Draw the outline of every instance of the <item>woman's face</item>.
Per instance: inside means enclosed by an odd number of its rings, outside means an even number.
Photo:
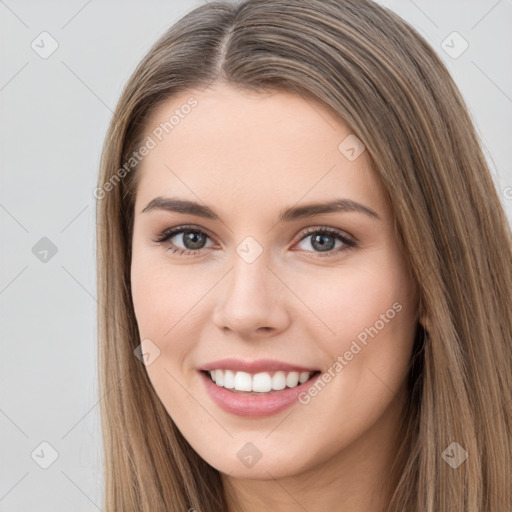
[[[346,125],[320,104],[289,93],[277,92],[270,94],[241,92],[222,84],[204,91],[183,92],[158,107],[147,124],[135,206],[131,276],[133,301],[149,378],[163,405],[191,446],[213,467],[232,476],[259,479],[286,477],[327,465],[328,461],[356,461],[392,450],[405,394],[408,367],[418,317],[415,290],[398,246],[390,207],[369,163],[368,154]],[[205,370],[223,370],[214,372],[215,384]],[[169,233],[170,228],[184,228],[181,232]],[[338,207],[325,205],[338,201]]]

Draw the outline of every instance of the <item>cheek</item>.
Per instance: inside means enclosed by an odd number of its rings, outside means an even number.
[[[194,331],[200,327],[194,320],[194,306],[200,299],[199,285],[194,289],[192,277],[186,268],[171,264],[161,257],[156,258],[156,252],[141,250],[133,254],[131,270],[131,287],[134,310],[141,340],[152,340],[146,345],[157,355],[146,368],[147,373],[153,387],[171,418],[179,425],[183,415],[182,411],[188,411],[192,405],[190,395],[184,392],[181,362],[185,360],[194,340],[200,338]]]
[[[416,328],[416,305],[411,284],[394,259],[395,263],[388,265],[384,271],[381,263],[377,261],[373,267],[366,263],[364,270],[351,267],[332,271],[328,282],[303,278],[298,284],[299,293],[307,298],[307,305],[315,315],[309,315],[304,327],[308,332],[305,337],[316,342],[328,356],[332,374],[343,377],[335,379],[341,393],[359,397],[361,389],[384,388],[382,381],[393,390],[399,387],[407,370]]]
[[[166,261],[161,256],[157,258],[142,254],[134,254],[131,270],[131,284],[132,298],[136,317],[141,337],[163,339],[166,335],[172,337],[172,330],[179,330],[191,325],[190,318],[194,316],[194,307],[201,299],[210,286],[208,282],[212,279],[205,275],[206,282],[195,273],[191,272],[191,266],[180,266]],[[182,323],[185,316],[187,321]]]
[[[334,346],[340,340],[355,337],[378,322],[379,331],[383,326],[382,321],[400,319],[414,311],[414,306],[411,302],[411,289],[401,272],[390,266],[384,271],[380,265],[374,271],[368,264],[365,269],[351,268],[329,269],[333,271],[313,278],[304,274],[297,281],[295,290],[314,314],[308,316],[321,323],[323,331],[327,334],[326,340],[332,339]],[[385,324],[397,324],[401,322],[390,321]]]
[[[192,360],[190,356],[202,336],[202,331],[208,318],[205,314],[205,296],[219,279],[206,264],[200,271],[195,265],[180,265],[170,261],[159,251],[134,253],[131,270],[132,297],[139,334],[141,340],[151,340],[148,344],[158,355],[146,369],[153,386],[166,407],[171,405],[173,413],[190,410],[191,398],[182,387],[191,377]],[[169,407],[168,412],[177,421]]]

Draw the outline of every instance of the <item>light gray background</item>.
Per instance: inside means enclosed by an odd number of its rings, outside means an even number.
[[[0,377],[0,512],[92,511],[101,510],[102,476],[100,466],[101,451],[96,362],[96,305],[94,220],[94,196],[100,152],[107,126],[124,83],[154,41],[177,19],[202,2],[198,1],[140,1],[88,0],[58,1],[0,0],[0,28],[2,65],[0,71],[0,145],[1,149],[0,224],[2,231],[0,277],[1,344]],[[450,69],[466,100],[483,141],[508,218],[512,219],[511,127],[512,117],[512,0],[435,1],[390,0],[382,2],[414,25],[436,49]],[[56,51],[44,60],[31,47],[32,41],[42,46],[39,34],[45,30],[59,43]],[[43,262],[33,252],[33,247],[45,236],[57,247],[57,253]],[[469,48],[456,59],[446,53],[441,44],[453,45],[452,52],[460,50],[462,41],[448,37],[455,30],[469,43]],[[41,442],[48,442],[59,456],[46,470],[39,465],[51,462],[52,450]]]

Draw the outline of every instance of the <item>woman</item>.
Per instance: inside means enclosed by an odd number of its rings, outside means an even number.
[[[389,10],[365,0],[246,0],[238,4],[211,2],[182,17],[150,50],[124,88],[106,139],[97,191],[100,378],[105,456],[105,511],[287,511],[294,510],[465,512],[511,510],[512,410],[512,253],[510,229],[464,102],[443,64],[421,36]]]

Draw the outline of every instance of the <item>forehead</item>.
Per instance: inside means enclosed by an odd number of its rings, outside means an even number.
[[[232,200],[260,202],[265,197],[265,209],[274,198],[281,208],[283,203],[294,204],[301,200],[326,200],[346,196],[356,201],[372,202],[375,208],[384,209],[384,197],[365,151],[354,160],[346,152],[347,146],[354,146],[350,128],[321,103],[292,93],[280,91],[262,93],[235,89],[224,84],[209,89],[184,91],[174,96],[158,107],[146,123],[144,140],[152,139],[154,146],[141,162],[137,200],[149,200],[158,195],[185,195],[196,200],[205,196],[217,202],[225,201],[227,192]]]

